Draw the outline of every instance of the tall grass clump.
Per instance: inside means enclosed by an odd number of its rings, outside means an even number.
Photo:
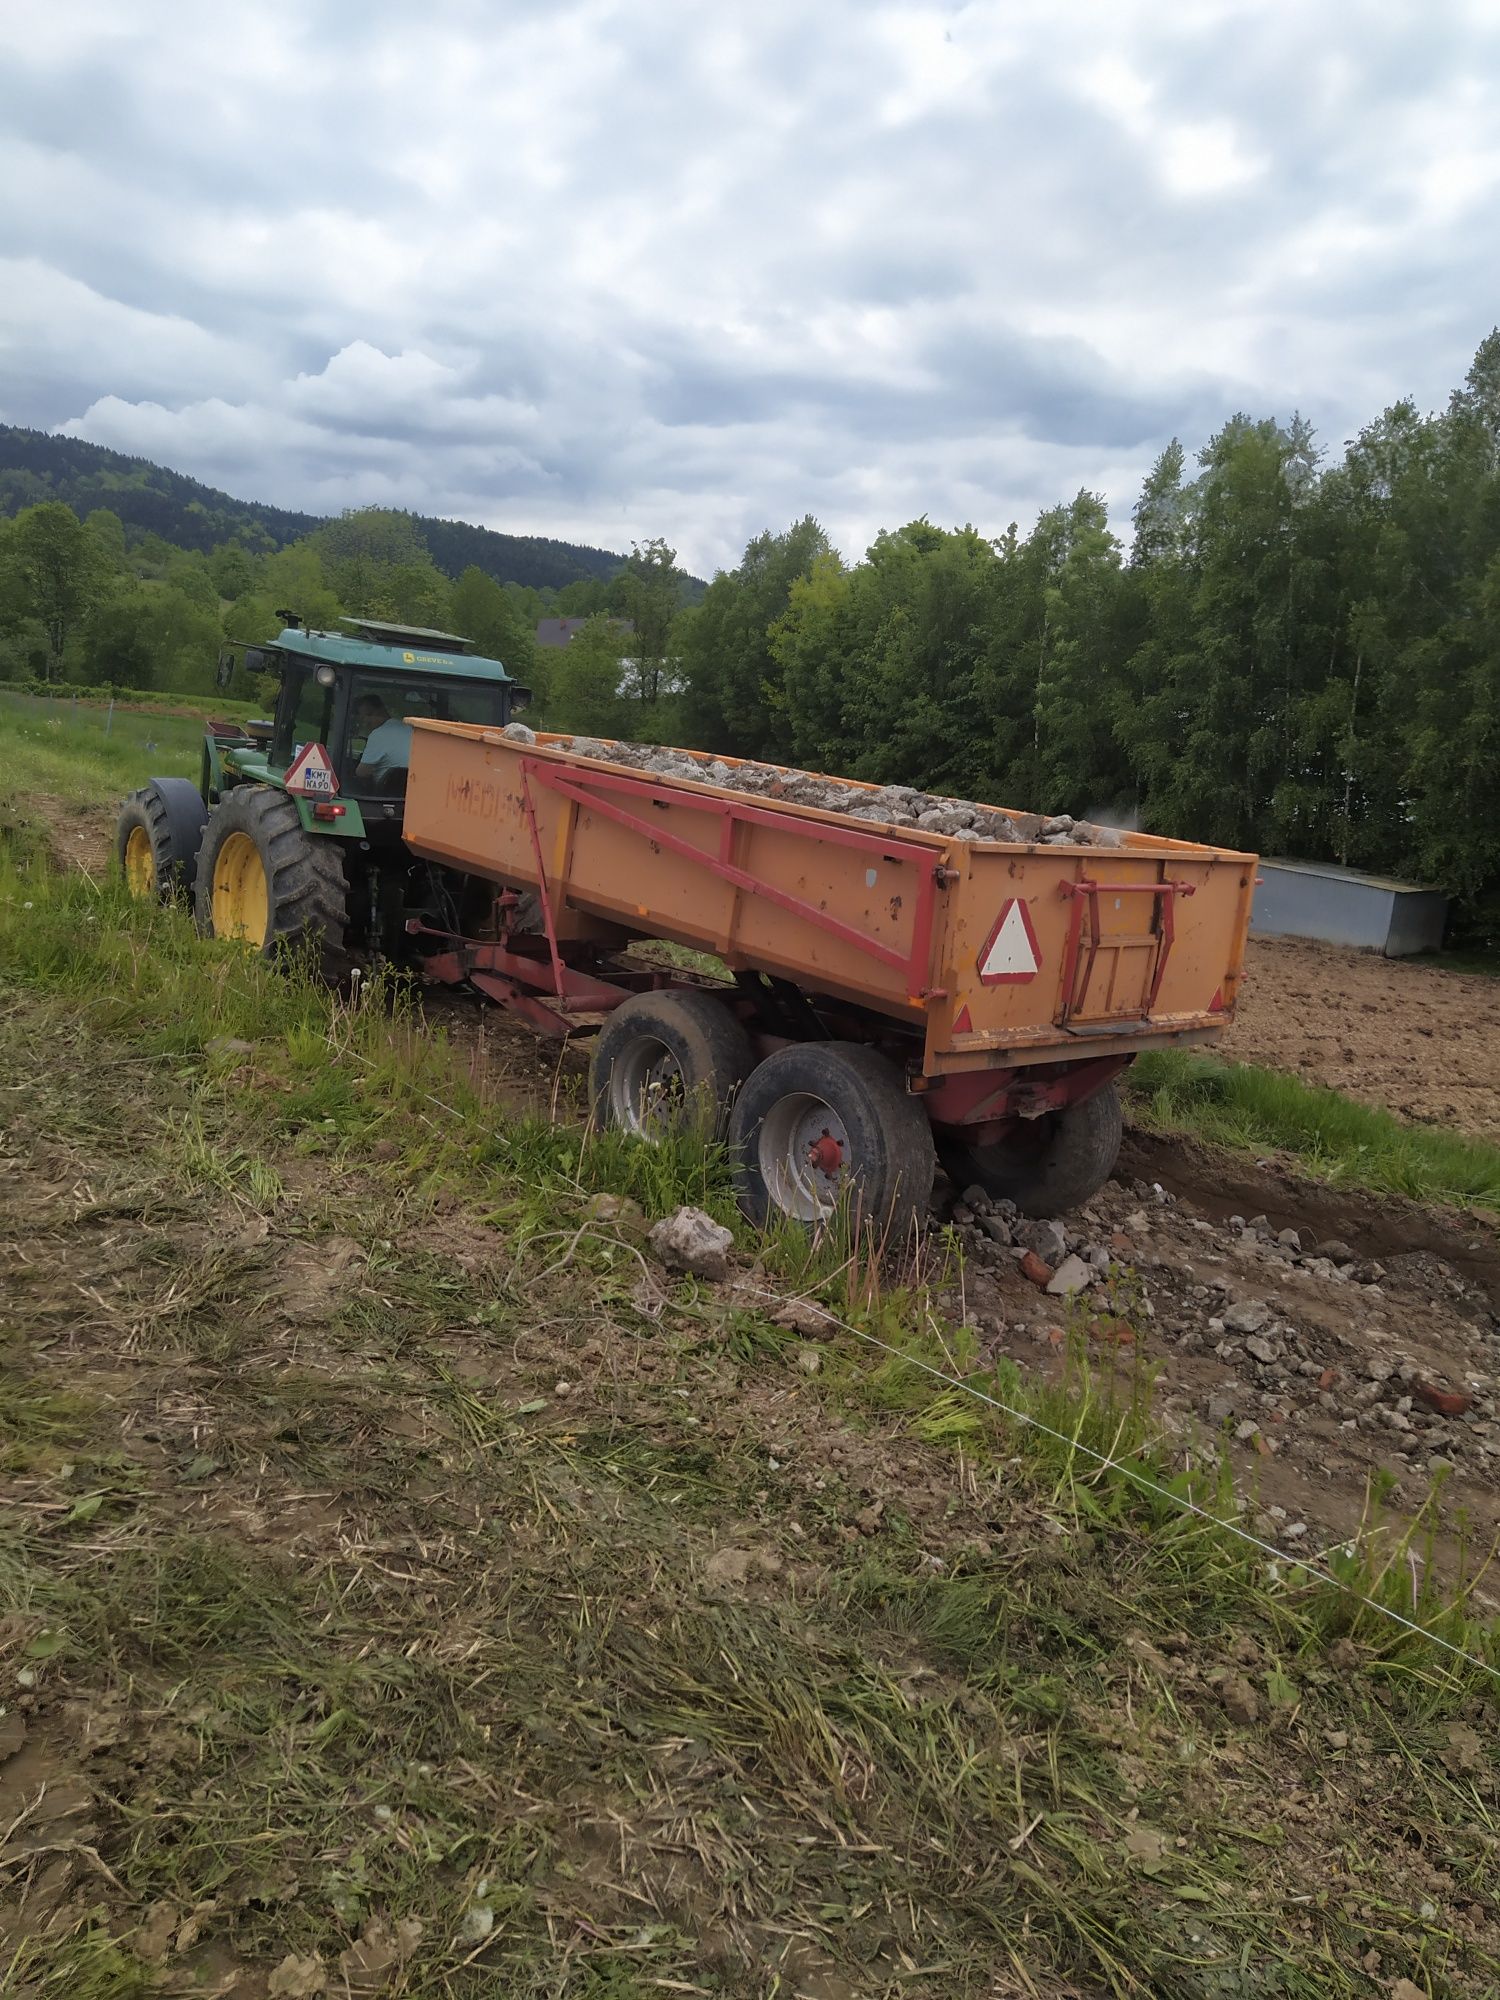
[[[1413,1197],[1471,1205],[1500,1206],[1500,1147],[1431,1127],[1407,1124],[1388,1112],[1280,1072],[1249,1065],[1231,1064],[1188,1051],[1164,1050],[1141,1054],[1126,1077],[1136,1120],[1153,1130],[1180,1132],[1239,1150],[1286,1153],[1317,1178]]]

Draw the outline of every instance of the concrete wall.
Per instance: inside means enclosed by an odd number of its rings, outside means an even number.
[[[1440,893],[1334,867],[1262,860],[1250,923],[1253,934],[1306,937],[1395,956],[1441,948],[1447,901]]]

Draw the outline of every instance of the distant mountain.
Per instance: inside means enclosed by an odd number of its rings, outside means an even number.
[[[95,508],[111,508],[124,524],[129,543],[152,533],[179,547],[207,552],[222,541],[237,540],[256,552],[279,548],[323,526],[322,517],[240,499],[155,463],[80,440],[0,424],[0,519],[44,500],[63,500],[82,518]],[[560,587],[583,578],[609,578],[624,558],[604,550],[540,537],[511,535],[464,523],[412,515],[437,567],[453,579],[472,564],[498,580],[541,588]]]

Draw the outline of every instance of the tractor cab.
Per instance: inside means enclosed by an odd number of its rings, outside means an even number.
[[[206,748],[204,795],[208,801],[239,781],[271,783],[297,798],[305,820],[325,831],[369,838],[399,838],[413,719],[437,718],[501,728],[527,705],[530,691],[514,682],[499,661],[474,655],[469,639],[426,629],[345,618],[346,632],[312,631],[290,624],[270,646],[245,649],[245,665],[252,671],[278,673],[281,685],[272,721],[212,736]]]

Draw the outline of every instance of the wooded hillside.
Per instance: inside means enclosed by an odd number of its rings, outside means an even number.
[[[74,438],[0,424],[0,517],[15,515],[27,507],[50,500],[62,501],[81,517],[98,508],[108,508],[123,524],[128,545],[150,533],[181,549],[208,553],[223,542],[236,541],[255,554],[277,551],[323,527],[323,517],[239,499],[173,470]],[[454,581],[470,565],[498,581],[538,589],[561,588],[580,579],[611,577],[624,558],[604,550],[540,537],[511,535],[466,523],[408,514],[438,569]]]

